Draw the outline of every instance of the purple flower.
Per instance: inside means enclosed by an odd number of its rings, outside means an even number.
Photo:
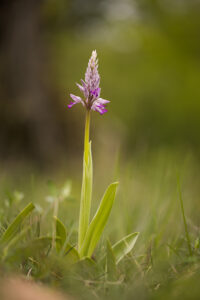
[[[84,106],[89,110],[93,110],[99,112],[100,114],[104,114],[108,110],[106,108],[106,104],[110,102],[110,101],[100,98],[100,96],[101,88],[99,87],[100,81],[100,77],[98,71],[98,64],[97,53],[95,49],[92,53],[91,57],[89,60],[88,66],[85,75],[85,81],[81,79],[81,81],[82,85],[78,84],[79,83],[76,84],[79,88],[82,93],[83,93],[84,97],[83,100],[81,97],[70,94],[70,96],[72,100],[68,106],[68,108],[70,108],[74,105],[78,103],[80,103]]]

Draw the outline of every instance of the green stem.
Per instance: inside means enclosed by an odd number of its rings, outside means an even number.
[[[85,130],[84,145],[84,156],[86,163],[88,163],[88,159],[89,145],[89,140],[90,124],[90,112],[91,111],[87,110],[86,115],[85,126]]]
[[[82,181],[81,198],[80,207],[79,222],[78,243],[78,250],[80,251],[89,225],[90,215],[91,204],[92,188],[92,174],[93,172],[92,167],[92,163],[91,150],[90,148],[91,146],[89,142],[90,122],[90,112],[88,109],[86,113],[85,128],[84,146],[83,165],[83,176]]]
[[[179,197],[180,203],[183,219],[184,224],[185,232],[188,248],[189,255],[192,256],[193,253],[192,252],[191,244],[188,230],[186,219],[185,215],[183,202],[181,190],[180,185],[179,176],[177,179],[178,183],[178,187]]]

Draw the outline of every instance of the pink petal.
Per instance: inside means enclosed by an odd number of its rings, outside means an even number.
[[[86,83],[85,84],[84,80],[81,79],[82,87],[83,85],[83,91],[86,99],[87,97],[88,99],[89,93]]]
[[[70,108],[74,105],[78,103],[74,102],[70,102],[70,104],[68,104],[68,108]]]
[[[74,102],[79,103],[84,101],[80,98],[82,97],[76,96],[74,94],[70,94],[70,96]]]
[[[83,100],[82,101],[81,97],[73,95],[74,94],[70,94],[70,96],[74,102],[71,101],[69,105],[68,104],[68,108],[70,108],[74,105],[78,103],[82,103],[83,106],[85,106],[85,104]]]
[[[98,98],[97,101],[99,103],[104,105],[105,104],[109,103],[110,101],[102,98]]]
[[[92,106],[91,109],[100,113],[101,115],[107,112],[107,110],[103,104],[100,104],[95,101]]]
[[[84,87],[77,83],[76,84],[82,93],[83,91],[84,93]]]

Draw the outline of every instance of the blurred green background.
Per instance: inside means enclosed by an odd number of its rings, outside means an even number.
[[[0,159],[5,165],[21,161],[44,167],[58,167],[59,162],[68,161],[81,156],[83,143],[84,112],[82,107],[75,107],[69,111],[67,107],[70,92],[79,93],[75,83],[84,77],[87,63],[93,49],[97,50],[99,57],[99,68],[101,77],[102,97],[110,100],[109,112],[103,117],[94,113],[92,117],[92,137],[96,156],[101,155],[99,149],[107,156],[118,152],[125,157],[165,148],[182,152],[191,152],[198,156],[200,145],[200,89],[199,85],[200,73],[200,0],[107,0],[57,0],[46,0],[40,1],[28,0],[9,1],[3,0],[0,9]]]
[[[134,249],[134,260],[144,255],[145,261],[133,267],[128,257],[126,262],[127,266],[121,274],[130,274],[130,299],[136,294],[136,298],[141,298],[147,286],[155,292],[155,296],[148,299],[198,299],[200,226],[199,214],[200,174],[199,170],[200,130],[200,0],[9,0],[2,0],[0,4],[0,202],[1,231],[13,219],[20,207],[24,206],[25,202],[33,201],[42,217],[42,233],[51,235],[52,209],[53,200],[66,182],[69,189],[69,196],[60,204],[58,216],[69,229],[73,237],[77,235],[80,192],[81,188],[83,142],[85,112],[80,104],[70,110],[66,107],[70,100],[69,93],[80,94],[75,84],[83,78],[91,52],[96,48],[99,58],[99,70],[101,77],[102,97],[111,101],[108,107],[108,113],[102,116],[92,112],[91,133],[94,167],[94,188],[92,212],[94,212],[107,185],[114,180],[119,180],[120,184],[113,210],[104,237],[109,237],[112,243],[134,231],[142,232]],[[177,173],[180,178],[181,188],[192,248],[197,255],[198,265],[187,264],[187,248],[182,217],[177,192]],[[140,269],[139,265],[147,276],[141,279],[136,270]],[[104,247],[106,241],[101,241],[97,252]],[[117,294],[113,299],[121,298],[121,293],[116,290]],[[161,292],[157,294],[158,284],[161,284]],[[183,289],[177,289],[175,284],[181,284]],[[169,289],[171,280],[175,285]],[[177,251],[180,255],[173,259]],[[87,292],[85,299],[89,299]]]

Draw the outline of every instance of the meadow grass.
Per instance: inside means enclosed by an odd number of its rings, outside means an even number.
[[[0,210],[1,230],[1,276],[12,273],[22,274],[35,280],[63,290],[79,299],[198,299],[200,290],[199,286],[200,272],[199,211],[199,196],[200,192],[198,168],[199,162],[193,155],[184,155],[177,151],[162,150],[152,153],[143,153],[134,158],[119,159],[114,174],[109,166],[102,177],[102,170],[96,171],[94,183],[94,195],[95,201],[91,211],[95,211],[99,201],[99,197],[110,180],[118,178],[120,184],[113,210],[106,228],[97,248],[94,253],[91,260],[84,260],[75,263],[73,249],[76,245],[77,241],[78,218],[80,195],[81,190],[78,171],[68,168],[68,177],[64,176],[65,171],[54,173],[53,176],[36,174],[27,176],[26,172],[16,176],[8,172],[3,175],[0,188],[1,204]],[[109,245],[114,244],[124,236],[136,231],[141,233],[133,249],[117,266],[112,263],[112,255],[109,251]],[[29,202],[33,202],[35,208],[19,225],[7,243],[3,239],[5,231],[17,215]],[[67,229],[67,238],[66,243],[70,242],[72,249],[64,253],[58,251],[59,241],[55,233],[55,212]],[[110,253],[109,265],[105,268],[105,253]],[[177,185],[177,173],[180,181]],[[100,188],[98,183],[101,178],[101,184]]]

